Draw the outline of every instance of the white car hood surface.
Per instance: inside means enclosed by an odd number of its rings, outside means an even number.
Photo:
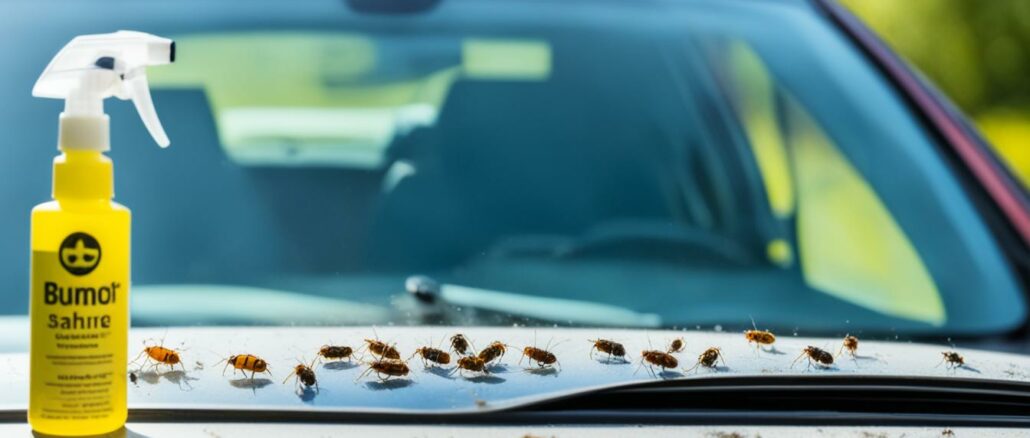
[[[842,339],[796,337],[788,333],[779,334],[774,352],[758,351],[740,333],[602,329],[460,327],[368,327],[194,327],[131,330],[130,358],[141,352],[144,345],[162,345],[180,351],[185,369],[134,365],[128,368],[138,374],[137,384],[129,383],[129,408],[172,409],[295,410],[401,413],[469,412],[508,408],[549,398],[585,391],[660,379],[717,379],[738,376],[801,375],[912,376],[1030,382],[1030,356],[960,349],[967,366],[952,369],[941,363],[941,353],[951,347],[898,342],[860,341],[857,359],[842,354],[831,368],[809,367],[805,357],[791,365],[804,347],[811,345],[837,354]],[[461,332],[479,349],[496,340],[511,346],[501,364],[492,368],[490,375],[451,373],[456,356],[452,352],[452,365],[425,369],[418,356],[407,362],[413,372],[406,377],[381,381],[372,373],[358,380],[367,367],[358,361],[315,365],[319,391],[299,391],[292,379],[283,383],[299,360],[312,361],[322,344],[345,345],[357,350],[365,340],[377,338],[395,345],[405,359],[418,347],[428,345],[448,350],[447,337]],[[24,410],[27,405],[29,368],[27,351],[0,354],[0,410]],[[676,354],[681,366],[654,377],[646,367],[639,368],[642,349],[665,349],[670,341],[680,336],[685,340],[684,352]],[[272,375],[258,374],[254,381],[229,367],[223,372],[226,356],[249,353],[267,360]],[[557,356],[560,366],[550,371],[526,371],[535,366],[519,360],[523,346],[547,348]],[[590,358],[591,339],[612,339],[625,345],[629,362],[607,361],[607,354],[597,353]],[[727,365],[716,370],[701,368],[686,373],[683,369],[694,365],[700,352],[710,347],[719,347]]]

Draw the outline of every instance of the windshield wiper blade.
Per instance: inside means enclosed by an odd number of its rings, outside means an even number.
[[[633,327],[660,327],[662,318],[655,314],[639,312],[613,305],[577,300],[536,296],[491,290],[448,284],[442,284],[440,288],[440,296],[449,304],[476,308],[509,314],[514,314],[543,320],[568,322],[574,324],[588,324]]]
[[[374,324],[388,319],[390,314],[387,308],[340,298],[326,297],[288,291],[246,286],[206,284],[169,284],[165,285],[139,285],[134,291],[132,307],[133,317],[152,325],[189,325],[217,323],[254,325],[259,324],[282,325],[321,324],[345,321],[351,324]]]

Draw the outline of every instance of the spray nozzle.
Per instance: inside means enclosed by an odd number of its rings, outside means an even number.
[[[146,67],[172,63],[175,57],[175,46],[172,40],[145,33],[132,31],[119,31],[114,33],[79,36],[73,39],[56,55],[36,82],[32,94],[37,97],[65,99],[65,110],[62,116],[62,132],[65,117],[87,118],[92,117],[104,117],[102,100],[112,96],[124,100],[132,100],[144,124],[156,142],[162,147],[168,146],[170,142],[154,109],[146,76]],[[101,141],[62,141],[62,147],[107,150],[106,132]],[[74,128],[76,134],[86,130]]]

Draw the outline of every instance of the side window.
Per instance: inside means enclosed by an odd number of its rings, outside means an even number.
[[[913,244],[869,183],[837,148],[833,141],[805,108],[785,90],[779,88],[757,54],[741,42],[729,45],[726,65],[728,91],[738,122],[748,141],[764,185],[770,210],[794,231],[794,242],[778,241],[769,242],[769,260],[781,264],[789,262],[794,247],[805,284],[816,290],[884,314],[940,326],[946,322],[946,313],[938,288]]]

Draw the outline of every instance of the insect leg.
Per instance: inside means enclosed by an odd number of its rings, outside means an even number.
[[[370,345],[367,339],[358,349],[354,351],[354,355],[360,354],[362,359],[364,358],[365,351],[368,347]]]
[[[361,379],[368,375],[369,373],[373,371],[373,367],[369,367],[360,375],[358,377],[355,381],[356,382]]]
[[[684,372],[689,372],[693,370],[696,370],[701,364],[701,362],[699,358],[697,362],[693,367],[692,367],[688,369],[684,369]]]
[[[130,360],[129,364],[132,364],[136,362],[141,357],[148,352],[144,349],[131,361]]]
[[[797,361],[801,359],[801,358],[807,353],[803,351],[793,362],[792,360],[791,368],[793,368]]]

